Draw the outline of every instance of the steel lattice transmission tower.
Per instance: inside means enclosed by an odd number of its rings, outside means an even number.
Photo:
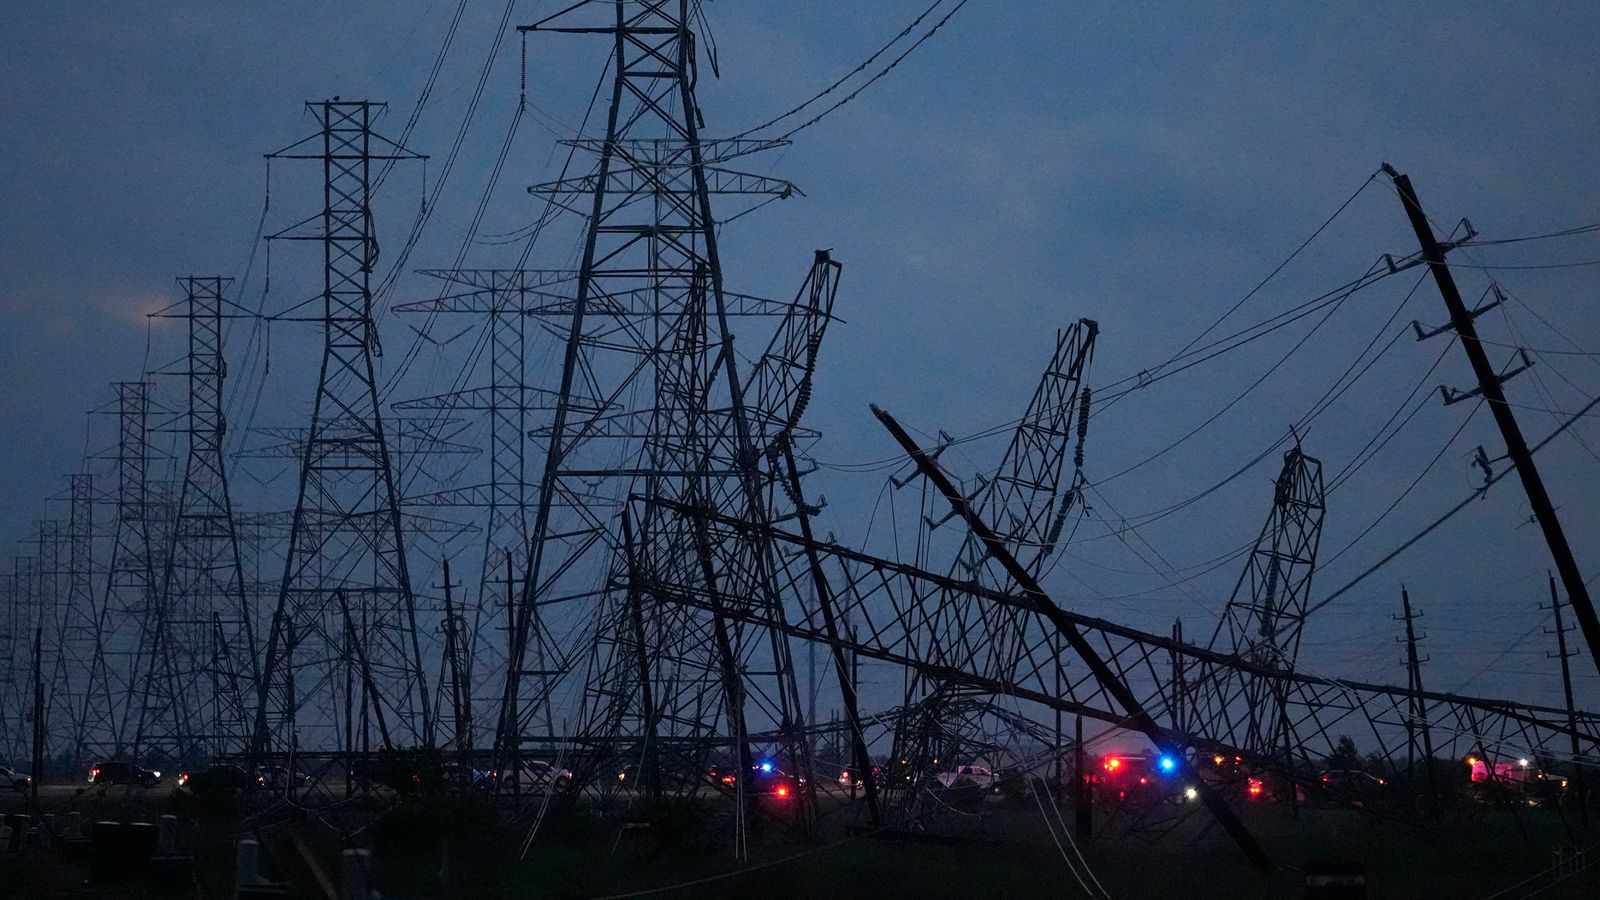
[[[324,176],[324,206],[321,213],[272,236],[276,239],[317,242],[323,249],[323,285],[320,298],[323,351],[310,426],[303,445],[298,491],[279,593],[264,654],[251,747],[252,755],[296,747],[351,750],[355,715],[383,723],[386,743],[395,729],[401,739],[431,746],[433,739],[426,675],[418,642],[415,598],[408,568],[394,466],[384,429],[373,362],[377,344],[370,279],[379,252],[372,217],[373,162],[421,158],[373,131],[373,120],[382,103],[334,100],[307,104],[321,130],[270,157],[320,161]],[[337,711],[347,708],[352,648],[363,661],[358,713],[346,713],[341,741]]]
[[[1283,465],[1275,481],[1273,506],[1210,641],[1210,649],[1223,652],[1269,671],[1294,672],[1309,600],[1326,506],[1321,461],[1306,455],[1297,441],[1284,455]],[[1270,758],[1297,752],[1283,692],[1273,690],[1270,680],[1219,679],[1185,698],[1190,708],[1177,710],[1179,716],[1208,716],[1229,724],[1235,745]]]
[[[26,759],[29,754],[31,679],[31,666],[25,636],[31,635],[39,615],[39,605],[34,596],[35,560],[28,556],[15,556],[10,572],[6,576],[0,602],[6,605],[0,617],[0,652],[5,654],[0,670],[0,751],[9,759]]]
[[[1037,577],[1054,552],[1073,509],[1082,509],[1084,448],[1091,395],[1085,383],[1093,360],[1099,326],[1094,320],[1082,319],[1057,334],[1053,353],[992,477],[981,476],[968,501],[1030,575]],[[1063,647],[1051,631],[1029,632],[1025,617],[986,609],[980,599],[957,596],[919,611],[925,626],[947,646],[962,648],[962,655],[934,660],[945,665],[973,667],[978,670],[1009,669],[1025,658],[1042,669],[1061,673]],[[987,703],[973,701],[970,690],[908,671],[903,719],[896,726],[894,759],[906,759],[910,771],[936,770],[938,759],[972,759],[971,736],[991,731],[982,720],[994,714]],[[951,578],[1006,589],[1012,580],[995,566],[986,545],[969,531],[965,534],[949,570]],[[981,620],[996,638],[984,643],[970,645],[964,639]],[[931,531],[956,517],[953,512],[926,522]],[[921,790],[910,790],[902,800],[911,806],[921,802]],[[1059,748],[1060,713],[1051,711]],[[1012,730],[1016,723],[1009,719],[1001,723],[1002,730]]]
[[[89,734],[110,735],[110,678],[103,655],[103,636],[100,630],[100,604],[93,580],[95,488],[92,474],[82,473],[69,476],[69,517],[67,521],[68,555],[64,578],[52,608],[40,610],[48,637],[51,666],[49,700],[52,739],[58,743],[51,752],[66,750],[77,765],[87,761]]]
[[[1284,454],[1284,463],[1275,481],[1273,507],[1210,642],[1213,649],[1228,649],[1261,664],[1293,671],[1310,593],[1325,508],[1325,494],[1320,461],[1304,454],[1297,443]]]
[[[140,665],[145,661],[144,633],[156,604],[155,547],[148,474],[151,451],[149,440],[150,399],[148,382],[116,382],[119,437],[115,453],[117,484],[111,546],[106,582],[95,618],[96,650],[90,667],[82,720],[83,744],[103,755],[119,756],[125,746],[129,713],[141,681]]]
[[[534,657],[535,609],[570,599],[598,609],[598,616],[576,616],[583,631],[552,637],[569,655],[547,667],[570,672],[578,655],[599,652],[582,687],[579,731],[585,743],[670,750],[704,758],[714,743],[748,766],[752,732],[774,730],[797,736],[803,724],[786,642],[775,630],[740,628],[723,615],[656,606],[648,601],[648,583],[690,577],[719,603],[768,604],[775,598],[762,584],[766,549],[711,542],[693,529],[676,530],[646,503],[623,516],[630,497],[667,499],[767,522],[775,481],[757,472],[763,454],[741,380],[729,319],[738,315],[787,315],[793,305],[738,295],[724,288],[711,195],[785,197],[796,191],[788,182],[727,169],[723,162],[773,144],[769,141],[703,141],[696,93],[697,63],[690,4],[681,0],[636,3],[596,1],[572,6],[522,31],[609,36],[614,48],[606,136],[570,142],[598,158],[590,174],[530,188],[562,208],[588,208],[582,258],[569,313],[557,403],[550,426],[537,432],[548,439],[513,636],[513,653],[497,731],[497,751],[513,762],[526,748],[553,741],[537,727],[557,688]],[[629,647],[637,664],[628,682],[616,682],[625,668],[618,647]],[[803,759],[783,763],[803,772]]]
[[[448,626],[453,643],[459,643],[462,695],[448,698],[470,713],[470,725],[452,722],[455,742],[479,747],[481,738],[492,734],[509,652],[503,637],[496,639],[497,624],[506,623],[511,574],[525,569],[529,515],[536,486],[528,480],[526,447],[530,413],[554,409],[552,392],[528,386],[525,365],[529,316],[548,314],[539,301],[550,285],[570,281],[576,273],[521,270],[423,270],[449,284],[452,290],[433,299],[395,306],[395,311],[483,316],[488,334],[488,383],[393,404],[396,411],[429,411],[441,416],[463,410],[484,413],[489,427],[488,481],[406,498],[408,507],[480,509],[486,525],[476,604]],[[542,628],[531,628],[536,658],[551,655]]]
[[[187,455],[170,539],[167,543],[154,619],[146,634],[149,660],[141,693],[134,754],[161,753],[180,760],[245,751],[249,735],[251,692],[259,672],[253,604],[246,593],[224,449],[226,422],[223,407],[223,386],[226,374],[222,326],[228,278],[191,276],[178,279],[185,299],[154,315],[187,321],[189,350],[179,366],[159,373],[185,376],[188,400],[179,430],[187,436]]]

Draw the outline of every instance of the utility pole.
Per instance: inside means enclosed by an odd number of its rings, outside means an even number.
[[[36,625],[34,634],[32,659],[33,669],[32,773],[33,779],[30,785],[30,800],[36,807],[38,802],[38,789],[44,775],[46,720],[45,695],[42,673],[42,625]]]
[[[1086,756],[1083,732],[1083,719],[1081,714],[1076,716],[1074,753],[1075,821],[1077,840],[1081,843],[1087,843],[1092,837],[1092,787],[1086,765]]]
[[[852,795],[856,780],[862,783],[871,824],[874,828],[881,827],[876,780],[860,717],[856,679],[848,666],[840,637],[840,626],[835,614],[832,588],[826,577],[820,560],[811,545],[813,540],[810,516],[805,503],[800,477],[791,446],[785,441],[783,451],[790,488],[796,500],[797,518],[808,547],[807,558],[818,603],[830,639],[829,643],[841,692],[841,697],[851,735],[856,776],[852,781]]]
[[[457,614],[453,600],[450,561],[447,557],[443,562],[443,583],[445,614],[443,623],[447,672],[449,683],[449,698],[452,704],[452,722],[458,762],[463,773],[471,773],[472,734],[471,692],[470,679],[464,676],[463,658],[466,650],[463,644],[466,617]]]
[[[1430,815],[1437,815],[1437,789],[1431,736],[1425,700],[1421,696],[1423,689],[1420,666],[1421,662],[1428,661],[1430,657],[1420,657],[1417,650],[1417,640],[1426,638],[1425,634],[1420,636],[1415,632],[1414,621],[1421,614],[1413,612],[1407,590],[1402,586],[1403,619],[1405,624],[1406,663],[1408,671],[1408,685],[1413,692],[1412,701],[1412,714],[1407,724],[1408,740],[1407,774],[1410,778],[1414,770],[1414,756],[1419,729],[1422,744],[1427,783],[1427,802]]]
[[[1570,670],[1568,659],[1577,654],[1576,650],[1569,651],[1565,638],[1567,627],[1563,625],[1560,600],[1554,576],[1550,574],[1549,581],[1554,627],[1558,648],[1556,654],[1560,661],[1573,763],[1574,793],[1577,798],[1581,823],[1587,828],[1587,804],[1585,768],[1580,752],[1577,730],[1576,714]]]
[[[1468,311],[1443,256],[1454,245],[1442,245],[1436,238],[1408,177],[1384,162],[1382,170],[1392,178],[1420,244],[1423,260],[1427,263],[1451,317],[1450,324],[1429,334],[1417,329],[1420,339],[1452,328],[1457,334],[1480,386],[1476,390],[1458,394],[1441,388],[1447,404],[1481,394],[1488,404],[1506,444],[1506,455],[1516,468],[1559,573],[1593,659],[1600,667],[1600,623],[1585,583],[1547,491],[1502,387],[1504,382],[1519,369],[1503,376],[1495,371],[1476,332],[1473,320],[1494,305]]]
[[[1180,656],[1175,648],[1168,653],[1170,658],[1172,701],[1172,727],[1184,731],[1187,727],[1185,711],[1186,692]],[[1181,645],[1184,639],[1181,619],[1175,619],[1172,628],[1172,638],[1175,644]]]

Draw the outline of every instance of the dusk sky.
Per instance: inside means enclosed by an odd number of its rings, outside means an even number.
[[[973,0],[894,70],[782,149],[746,160],[749,169],[790,179],[806,193],[741,217],[721,234],[728,286],[765,296],[791,297],[817,248],[831,248],[845,271],[807,422],[823,433],[809,490],[829,500],[817,528],[887,556],[897,553],[886,517],[912,524],[914,493],[883,494],[897,448],[866,409],[874,401],[931,441],[993,429],[1022,414],[1059,329],[1084,316],[1102,327],[1089,384],[1098,391],[1165,362],[1248,294],[1350,197],[1356,198],[1291,264],[1214,329],[1207,342],[1264,320],[1362,275],[1384,254],[1411,255],[1417,244],[1380,162],[1407,172],[1441,231],[1468,217],[1483,241],[1541,235],[1600,221],[1600,7],[1593,4],[1209,5]],[[180,298],[174,277],[228,274],[243,307],[281,313],[314,294],[321,260],[302,248],[254,245],[269,181],[263,156],[316,130],[302,104],[335,96],[389,101],[380,131],[397,138],[413,110],[456,10],[455,2],[101,3],[21,0],[0,32],[0,534],[9,555],[26,553],[36,519],[64,515],[65,477],[113,442],[112,419],[84,414],[113,400],[109,383],[163,367],[184,352],[179,323],[145,317]],[[1085,470],[1092,508],[1046,585],[1069,608],[1163,633],[1181,616],[1190,639],[1205,640],[1244,563],[1208,563],[1254,540],[1270,505],[1278,451],[1214,492],[1159,519],[1142,521],[1215,485],[1280,439],[1348,369],[1363,373],[1300,433],[1332,484],[1397,408],[1420,410],[1380,453],[1331,493],[1313,599],[1327,597],[1481,484],[1473,449],[1505,450],[1488,411],[1473,400],[1444,407],[1436,386],[1472,387],[1466,359],[1441,336],[1418,344],[1409,325],[1447,320],[1435,286],[1414,268],[1244,347],[1130,393],[1090,422]],[[1510,476],[1425,540],[1310,619],[1302,657],[1309,672],[1403,683],[1399,588],[1425,613],[1428,687],[1552,704],[1561,697],[1545,580],[1551,561],[1519,483]],[[513,30],[562,4],[470,2],[408,145],[431,159],[396,168],[376,204],[384,273],[397,260],[425,189],[436,186],[498,34],[502,39],[440,201],[390,300],[426,299],[438,286],[410,269],[453,266],[518,103],[520,38]],[[1450,257],[1469,303],[1498,281],[1515,298],[1478,321],[1498,363],[1525,346],[1536,364],[1507,387],[1529,441],[1539,441],[1600,391],[1599,232],[1463,249]],[[706,136],[743,132],[840,78],[917,17],[927,0],[707,2],[722,77],[701,66]],[[606,62],[605,39],[535,34],[526,43],[529,104],[464,265],[514,267],[537,209],[525,186],[554,177]],[[315,326],[238,320],[230,328],[230,440],[250,443],[248,428],[304,426],[315,372]],[[1585,576],[1600,576],[1600,427],[1588,417],[1537,455]],[[462,363],[464,321],[437,323],[389,399],[444,392]],[[273,163],[268,234],[319,210],[316,165]],[[236,463],[236,503],[249,509],[281,508],[285,463],[273,460]],[[953,447],[943,460],[964,477],[997,465],[1006,432]],[[401,313],[381,318],[386,379],[418,338]],[[577,221],[534,246],[529,266],[571,265]],[[1580,705],[1600,707],[1600,679],[1586,651],[1574,665]],[[554,387],[560,358],[547,340],[528,361],[533,383]],[[180,409],[181,383],[161,378],[159,401]],[[1124,473],[1216,416],[1216,420],[1154,460]],[[425,564],[413,570],[419,586],[438,581]]]

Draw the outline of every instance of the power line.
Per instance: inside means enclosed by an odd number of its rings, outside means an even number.
[[[1324,607],[1386,565],[1458,513],[1473,501],[1483,496],[1490,487],[1515,470],[1514,467],[1508,467],[1487,480],[1485,484],[1363,572],[1308,609],[1307,615]],[[1559,427],[1529,449],[1529,454],[1533,455],[1570,427],[1584,415],[1600,403],[1599,395],[1570,417]]]
[[[924,43],[940,31],[970,0],[960,0],[944,16],[910,46],[881,70],[853,91],[811,118],[786,132],[774,140],[787,141],[799,132],[816,124],[824,118],[855,99],[868,88],[887,75]],[[775,122],[794,114],[834,89],[837,84],[828,88],[790,112],[779,117]],[[768,126],[759,126],[743,133],[737,137],[744,137],[755,131]],[[889,43],[893,44],[904,36],[905,32]],[[945,0],[940,0],[934,6],[940,5]],[[907,30],[915,27],[915,21]],[[922,21],[920,15],[916,21]]]

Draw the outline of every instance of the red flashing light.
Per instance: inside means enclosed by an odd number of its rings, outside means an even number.
[[[1252,798],[1260,796],[1263,791],[1263,786],[1262,782],[1256,779],[1249,779],[1248,792]]]
[[[1104,766],[1108,771],[1114,771],[1121,767],[1121,759],[1112,756],[1105,761]]]
[[[776,791],[777,796],[782,797],[787,797],[789,793],[788,787],[784,786],[779,786]]]

